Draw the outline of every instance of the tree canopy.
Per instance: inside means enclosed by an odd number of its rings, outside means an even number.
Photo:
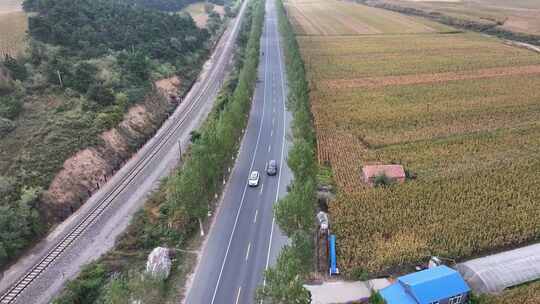
[[[203,47],[205,41],[208,37],[207,31],[198,29],[193,20],[185,14],[170,14],[152,10],[138,8],[125,2],[101,0],[42,0],[35,4],[26,4],[25,7],[31,6],[38,14],[29,18],[29,32],[33,38],[46,43],[63,46],[71,53],[86,57],[94,57],[106,53],[110,50],[117,51],[126,50],[142,52],[152,58],[171,59],[183,54],[195,51]]]

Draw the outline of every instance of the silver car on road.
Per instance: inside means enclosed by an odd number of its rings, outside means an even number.
[[[252,171],[248,179],[248,185],[251,187],[256,187],[259,185],[260,175],[258,171]]]

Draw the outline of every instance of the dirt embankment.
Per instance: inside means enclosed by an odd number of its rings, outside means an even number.
[[[177,89],[180,85],[180,80],[176,77],[169,79],[162,80],[156,83],[157,90],[146,98],[142,103],[132,106],[124,116],[123,121],[116,127],[100,134],[100,142],[97,146],[89,147],[80,151],[65,161],[62,169],[55,177],[47,190],[42,197],[45,211],[53,221],[65,219],[76,210],[117,171],[130,156],[140,148],[145,141],[151,137],[174,108],[174,104],[170,102],[169,95],[177,93]]]

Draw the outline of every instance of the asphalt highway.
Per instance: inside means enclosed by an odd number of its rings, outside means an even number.
[[[274,0],[267,0],[265,4],[266,13],[261,41],[261,54],[258,75],[258,82],[255,91],[250,116],[241,147],[206,242],[204,246],[184,302],[190,304],[241,304],[255,303],[254,297],[257,286],[263,282],[263,272],[275,259],[281,248],[287,241],[278,229],[273,216],[273,205],[278,199],[286,194],[286,187],[293,177],[286,163],[286,156],[290,146],[289,139],[291,115],[287,111],[285,106],[286,88],[285,73],[277,21],[277,13]],[[253,170],[259,171],[261,177],[259,187],[248,187],[247,180]],[[277,160],[278,172],[277,176],[268,176],[265,171],[266,163],[272,159]]]
[[[230,25],[217,44],[213,54],[205,66],[203,72],[182,103],[163,125],[153,138],[146,143],[143,148],[76,212],[49,234],[46,239],[41,241],[22,258],[3,273],[0,283],[0,303],[5,304],[14,303],[33,304],[48,303],[63,287],[65,282],[78,274],[82,266],[95,259],[113,247],[115,239],[126,227],[135,212],[141,208],[148,194],[157,187],[161,178],[166,177],[179,162],[181,151],[185,151],[189,144],[190,132],[200,126],[211,109],[218,92],[231,68],[236,38],[246,6],[245,0],[238,15]]]

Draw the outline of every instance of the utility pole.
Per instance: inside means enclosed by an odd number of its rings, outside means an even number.
[[[57,73],[59,81],[61,87],[63,88],[63,83],[61,75],[59,70],[57,70]]]
[[[203,224],[201,218],[199,217],[198,219],[200,228],[200,232],[201,236],[204,236],[205,235],[204,230]]]

